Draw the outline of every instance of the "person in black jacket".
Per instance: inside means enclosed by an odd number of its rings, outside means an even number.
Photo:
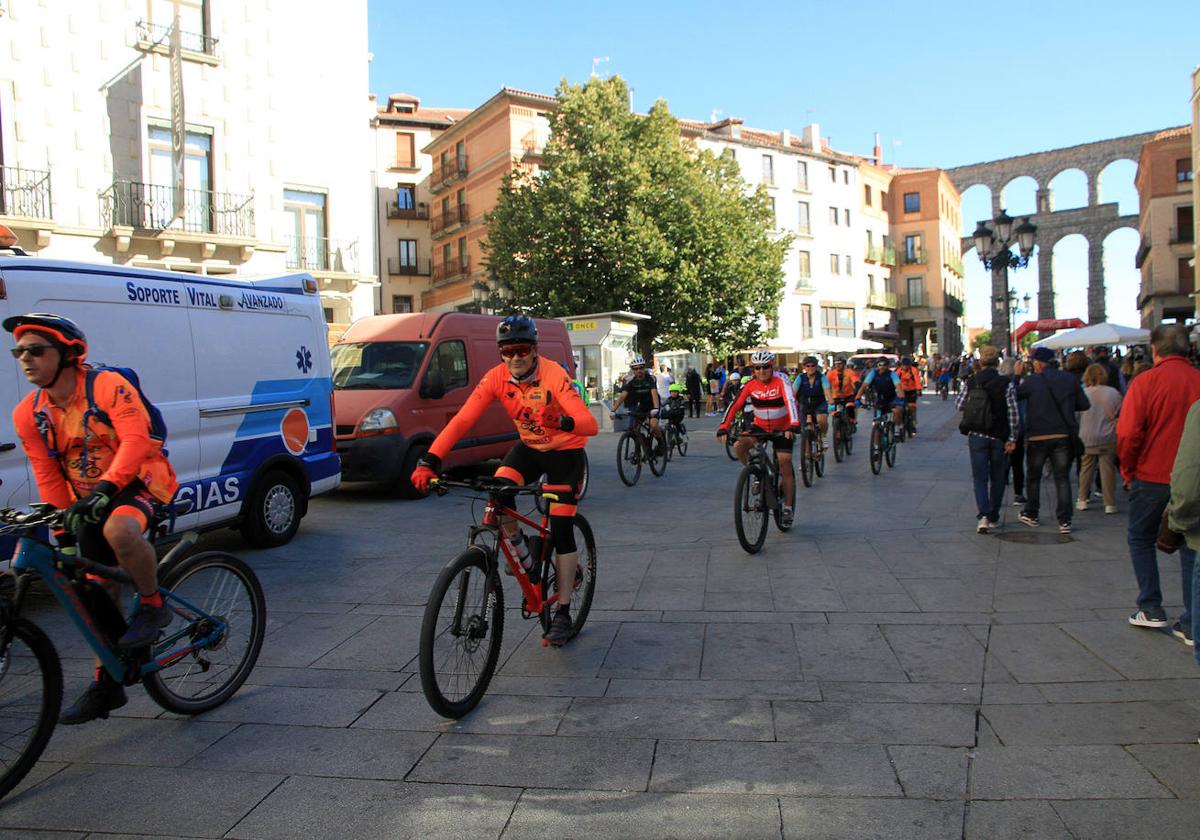
[[[998,374],[999,351],[990,345],[980,348],[979,361],[981,370],[967,379],[963,390],[955,403],[961,412],[972,390],[982,390],[987,393],[990,422],[987,427],[967,430],[973,480],[977,506],[977,533],[984,534],[1000,525],[999,515],[1003,500],[1010,454],[1015,450],[1019,424],[1016,390],[1010,378]]]
[[[694,367],[689,366],[685,378],[685,385],[687,397],[688,418],[699,417],[701,409],[700,405],[702,389],[700,376]]]
[[[1029,527],[1038,527],[1041,476],[1046,462],[1050,461],[1054,478],[1057,499],[1056,512],[1060,534],[1071,533],[1072,498],[1069,475],[1074,456],[1072,441],[1078,430],[1075,413],[1089,408],[1090,404],[1078,380],[1072,374],[1052,367],[1055,357],[1053,350],[1039,346],[1033,353],[1034,375],[1024,377],[1017,388],[1017,397],[1026,402],[1027,487],[1026,491],[1027,503],[1019,519]]]

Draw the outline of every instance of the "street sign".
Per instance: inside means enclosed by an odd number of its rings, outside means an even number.
[[[183,93],[182,34],[180,28],[179,6],[177,1],[174,7],[174,18],[170,33],[169,44],[171,111],[171,155],[173,178],[173,213],[175,218],[181,218],[186,211],[185,190],[185,156],[186,126]]]

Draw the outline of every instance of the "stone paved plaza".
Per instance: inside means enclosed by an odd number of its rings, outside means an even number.
[[[295,542],[276,551],[250,552],[230,533],[208,535],[203,545],[234,550],[251,561],[266,587],[270,631],[251,681],[225,707],[186,721],[164,713],[135,687],[129,704],[108,721],[59,729],[29,779],[0,805],[0,837],[475,838],[1122,838],[1200,837],[1200,674],[1190,650],[1166,634],[1128,626],[1135,590],[1124,541],[1124,517],[1081,512],[1072,539],[1023,527],[1009,504],[1000,536],[976,536],[967,454],[950,404],[924,397],[922,436],[902,446],[896,468],[871,476],[861,435],[854,455],[810,489],[799,488],[797,528],[786,536],[772,529],[759,556],[744,555],[733,533],[731,496],[737,470],[712,438],[713,418],[694,423],[691,453],[671,463],[665,477],[625,488],[614,474],[615,436],[603,433],[589,446],[593,480],[584,507],[599,540],[596,605],[582,635],[561,651],[542,648],[536,626],[509,609],[500,670],[481,706],[460,722],[443,721],[428,710],[414,670],[422,605],[440,566],[463,545],[473,503],[460,496],[406,503],[353,489],[316,501]],[[89,675],[87,657],[56,612],[37,613],[63,653],[69,703]],[[1162,558],[1168,612],[1178,614],[1178,561]]]

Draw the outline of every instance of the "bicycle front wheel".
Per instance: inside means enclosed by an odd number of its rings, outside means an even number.
[[[835,460],[839,462],[843,461],[845,454],[845,443],[846,435],[845,424],[840,420],[835,420],[832,436]]]
[[[805,487],[812,487],[814,470],[810,440],[812,433],[806,427],[801,433],[800,444],[801,477]]]
[[[471,546],[445,566],[435,582],[428,601],[420,630],[419,667],[422,690],[429,705],[438,714],[448,718],[461,718],[477,705],[488,687],[498,662],[503,632],[503,590],[493,569],[490,573],[487,554],[478,546]]]
[[[782,466],[776,458],[776,472],[777,476],[776,480],[777,484],[776,495],[777,503],[774,508],[773,513],[774,522],[778,530],[782,532],[787,532],[792,528],[792,524],[783,525],[783,505],[785,501],[782,479]],[[793,480],[794,482],[794,468],[790,463],[786,468],[792,471]]]
[[[593,533],[588,522],[577,513],[574,518],[574,534],[577,551],[577,562],[573,592],[570,601],[570,613],[572,617],[572,639],[580,632],[588,616],[595,590],[597,555]],[[548,632],[553,610],[558,606],[549,599],[557,600],[557,568],[554,555],[550,553],[545,562],[540,586],[543,599],[547,604],[540,617],[543,633]]]
[[[895,465],[897,449],[897,441],[888,434],[884,440],[883,450],[885,459],[888,467],[891,468]]]
[[[870,441],[870,465],[872,473],[878,475],[881,471],[883,460],[883,436],[881,428],[877,424],[872,426]]]
[[[640,449],[640,441],[636,433],[632,431],[625,431],[619,440],[617,450],[617,461],[618,473],[623,483],[628,486],[632,486],[636,484],[640,476],[642,456]]]
[[[669,455],[669,446],[664,433],[662,438],[651,434],[647,435],[646,439],[648,452],[646,456],[652,474],[660,478],[665,472]]]
[[[0,753],[0,798],[11,791],[25,776],[40,757],[50,738],[59,716],[63,692],[60,661],[51,641],[39,627],[19,617],[3,630],[11,632],[12,638],[8,647],[0,656],[0,731],[4,735]]]
[[[752,554],[757,553],[764,544],[768,526],[769,514],[766,504],[766,489],[763,477],[757,469],[748,466],[742,469],[736,484],[734,506],[735,528],[739,542],[746,552]]]
[[[148,695],[165,710],[190,716],[214,708],[229,699],[247,679],[257,660],[265,634],[266,606],[261,586],[251,567],[234,555],[213,551],[196,554],[168,567],[160,576],[166,604],[174,610],[172,620],[153,647],[152,660],[164,663],[160,669],[144,675],[143,681]],[[208,641],[191,652],[177,654],[207,637]]]
[[[816,476],[820,477],[824,476],[825,456],[823,448],[823,442],[818,434],[813,434],[811,440],[814,469]]]

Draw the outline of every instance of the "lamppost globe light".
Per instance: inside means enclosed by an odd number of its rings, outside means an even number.
[[[996,235],[999,241],[1006,243],[1011,242],[1013,219],[1002,209],[999,214],[993,220],[996,226]]]
[[[1017,237],[1019,249],[1023,257],[1027,258],[1032,252],[1036,236],[1037,227],[1026,218],[1022,224],[1018,226],[1015,232]]]
[[[980,222],[973,234],[973,237],[977,252],[981,259],[985,259],[990,256],[993,242],[993,235],[991,230],[987,227],[985,223]]]

